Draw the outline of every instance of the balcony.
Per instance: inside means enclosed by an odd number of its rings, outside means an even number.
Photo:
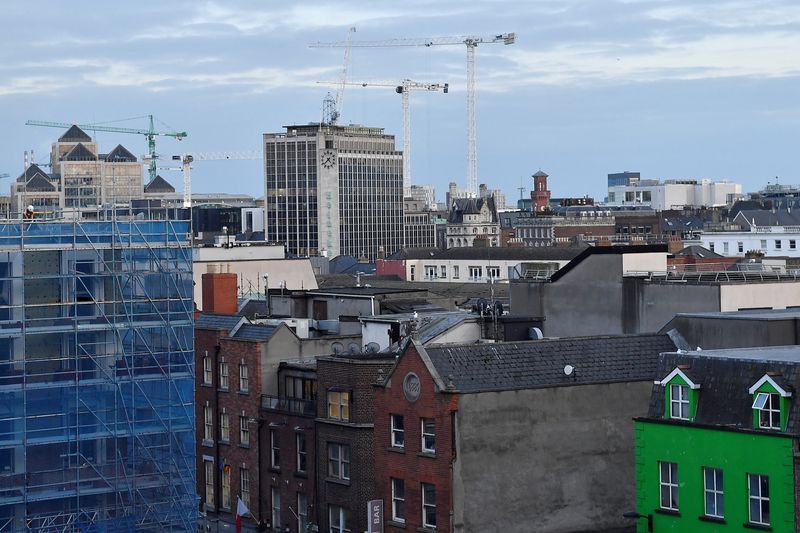
[[[261,405],[262,409],[304,416],[316,417],[316,404],[314,401],[295,398],[291,398],[268,395],[262,395],[262,400]]]

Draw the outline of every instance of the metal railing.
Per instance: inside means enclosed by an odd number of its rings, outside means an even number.
[[[671,265],[667,271],[627,272],[624,276],[641,277],[651,281],[664,282],[685,282],[689,283],[712,282],[783,282],[800,280],[800,270],[788,269],[778,266],[765,265],[761,263],[702,263],[698,264]]]
[[[262,395],[261,408],[269,410],[279,411],[306,416],[316,416],[316,404],[313,400],[308,400],[270,395]]]

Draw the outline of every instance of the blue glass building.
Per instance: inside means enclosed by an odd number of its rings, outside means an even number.
[[[198,505],[195,490],[193,323],[192,271],[189,222],[152,221],[78,222],[0,222],[0,531],[72,532],[163,531],[196,531]]]

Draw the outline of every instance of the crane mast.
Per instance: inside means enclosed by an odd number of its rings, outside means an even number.
[[[467,51],[467,122],[468,126],[467,139],[467,187],[469,192],[473,197],[477,197],[477,161],[476,132],[475,61],[475,48],[480,44],[500,43],[506,45],[514,44],[516,40],[516,34],[512,32],[490,36],[464,36],[425,38],[401,38],[372,41],[352,41],[349,37],[346,42],[335,42],[327,43],[319,42],[311,44],[311,48],[326,48],[345,47],[347,55],[351,47],[406,47],[423,46],[428,47],[454,45],[466,45]]]

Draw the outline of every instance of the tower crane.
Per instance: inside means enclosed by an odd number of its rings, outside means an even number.
[[[423,82],[407,79],[403,79],[399,84],[395,83],[375,82],[345,82],[346,85],[357,85],[363,87],[389,87],[394,88],[396,93],[401,94],[403,117],[403,160],[404,196],[410,196],[411,176],[411,146],[410,123],[410,92],[418,90],[427,91],[441,91],[446,94],[449,90],[449,83],[437,83]]]
[[[356,29],[355,27],[350,27],[348,31],[347,38],[344,42],[344,56],[340,79],[336,85],[336,95],[332,107],[330,104],[330,95],[326,98],[323,122],[330,124],[336,124],[341,116],[343,107],[344,91],[347,84],[347,74],[350,49],[350,45],[352,41],[352,36]]]
[[[168,167],[163,170],[178,170],[182,172],[183,176],[183,207],[188,208],[192,206],[191,197],[191,177],[192,163],[195,161],[238,160],[252,160],[263,159],[263,152],[254,150],[250,151],[213,152],[201,153],[186,153],[179,155],[172,155],[171,160],[180,162],[181,167]]]
[[[468,190],[472,196],[477,196],[477,164],[476,141],[475,98],[475,48],[480,44],[492,44],[501,43],[505,45],[515,44],[516,34],[512,32],[489,36],[462,36],[427,38],[401,38],[373,41],[361,41],[331,42],[327,43],[319,42],[311,44],[311,48],[328,48],[345,47],[348,52],[351,47],[403,47],[426,46],[426,47],[456,45],[465,45],[467,52],[467,92],[468,148],[467,152]]]
[[[172,137],[179,141],[188,136],[186,132],[156,131],[154,127],[154,119],[153,115],[149,115],[135,118],[149,118],[149,129],[129,128],[123,128],[97,124],[75,124],[69,123],[28,120],[25,125],[49,127],[66,128],[76,125],[83,130],[143,135],[147,138],[148,146],[149,175],[151,180],[155,178],[157,173],[157,163],[158,155],[156,151],[156,145],[155,136],[161,136]]]

